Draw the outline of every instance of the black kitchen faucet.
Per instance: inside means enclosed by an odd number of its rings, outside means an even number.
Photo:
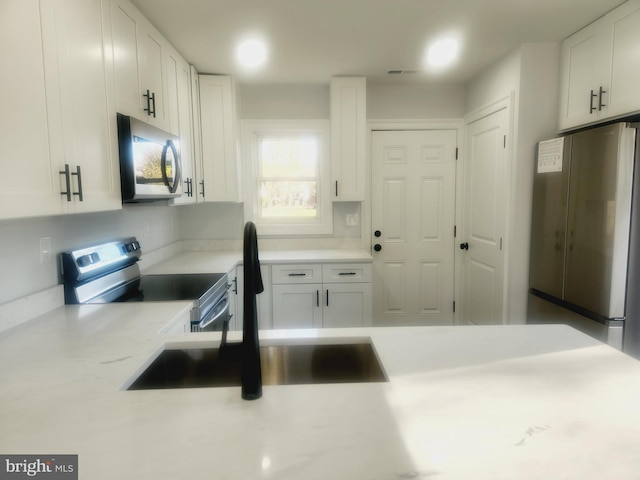
[[[251,222],[247,222],[244,229],[243,254],[244,285],[242,359],[242,398],[248,400],[256,399],[262,397],[262,381],[256,301],[256,295],[264,291],[258,254],[257,234],[255,224]]]

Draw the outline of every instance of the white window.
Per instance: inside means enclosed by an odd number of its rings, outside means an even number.
[[[245,161],[245,220],[253,220],[260,234],[273,235],[295,235],[326,234],[332,232],[331,204],[329,186],[329,121],[285,121],[266,120],[243,122],[243,153]]]

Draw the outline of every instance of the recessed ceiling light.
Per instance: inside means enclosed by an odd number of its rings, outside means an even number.
[[[267,59],[268,55],[267,47],[264,41],[258,38],[252,37],[244,40],[239,43],[236,49],[236,58],[241,65],[246,68],[254,69],[264,65]]]
[[[435,42],[428,47],[426,55],[426,63],[428,67],[435,68],[443,68],[453,63],[457,59],[460,48],[459,40],[452,38],[444,38]]]

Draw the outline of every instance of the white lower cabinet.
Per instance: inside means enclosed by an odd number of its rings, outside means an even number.
[[[371,281],[371,264],[301,264],[299,265],[274,265],[272,270],[273,310],[272,314],[273,328],[314,328],[359,327],[371,325],[372,304]]]
[[[322,313],[322,326],[326,328],[345,327],[362,327],[371,325],[372,309],[372,296],[371,283],[343,283],[339,284],[323,284],[324,302]]]

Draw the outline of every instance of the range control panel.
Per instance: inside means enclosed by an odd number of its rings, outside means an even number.
[[[137,262],[142,254],[140,244],[135,237],[114,241],[63,253],[61,254],[63,275],[65,283],[82,281],[84,279],[114,271]]]

